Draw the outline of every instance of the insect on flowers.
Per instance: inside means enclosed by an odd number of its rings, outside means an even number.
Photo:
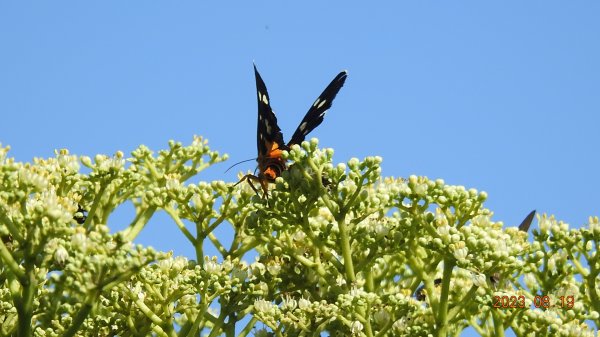
[[[259,175],[246,174],[235,186],[246,180],[254,191],[259,194],[257,189],[251,181],[259,182],[263,192],[263,197],[267,198],[268,184],[275,181],[287,167],[286,163],[282,156],[282,150],[289,150],[292,145],[301,143],[312,130],[321,124],[327,111],[331,108],[334,99],[344,84],[347,77],[347,71],[342,71],[336,76],[311,106],[287,144],[283,141],[283,135],[277,123],[277,119],[270,105],[270,99],[265,84],[254,64],[254,69],[257,89],[258,111],[257,141],[258,155],[257,159]]]

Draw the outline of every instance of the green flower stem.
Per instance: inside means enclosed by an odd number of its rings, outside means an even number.
[[[194,248],[196,256],[196,260],[198,264],[202,267],[204,267],[204,260],[203,243],[203,238],[199,237],[195,240],[194,244]]]
[[[203,327],[206,319],[205,315],[207,306],[203,305],[201,309],[198,313],[189,331],[185,336],[188,337],[193,337],[198,335],[198,331],[201,325]]]
[[[323,320],[314,330],[316,332],[320,332],[324,330],[325,330],[327,324],[333,321],[336,317],[335,316],[328,319]]]
[[[228,254],[227,250],[221,243],[215,235],[212,232],[208,234],[208,237],[211,242],[214,246],[221,254],[225,258]]]
[[[126,319],[127,325],[130,330],[129,332],[133,334],[134,335],[139,334],[139,333],[135,327],[135,322],[134,322],[132,317],[128,315]]]
[[[109,183],[110,182],[103,182],[100,184],[100,188],[99,190],[95,195],[94,200],[83,225],[82,226],[87,229],[89,229],[91,223],[98,208],[99,204],[106,189]]]
[[[164,156],[165,168],[165,172],[178,171],[176,170],[184,164],[180,161],[182,160],[178,160],[174,170],[171,169],[171,165],[173,162],[173,157],[175,153],[175,151],[181,148],[178,144],[169,144],[170,147],[168,153]]]
[[[93,307],[94,299],[93,300],[94,295],[88,297],[83,305],[79,310],[73,320],[71,325],[68,330],[64,333],[63,337],[70,337],[74,336],[78,331],[86,318],[87,318]]]
[[[457,221],[456,228],[458,229],[462,228],[466,223],[477,215],[477,210],[481,208],[482,204],[482,201],[478,202],[474,202],[471,208],[462,216],[458,222]],[[454,219],[449,218],[449,221],[452,221]]]
[[[299,255],[295,254],[294,256],[293,254],[294,260],[295,259],[308,268],[310,268],[314,270],[318,275],[322,277],[326,277],[327,275],[326,271],[321,264],[315,262],[301,255]]]
[[[485,330],[481,328],[480,324],[477,320],[477,316],[472,316],[468,318],[468,322],[469,321],[471,327],[481,336],[486,336],[488,335]]]
[[[346,214],[349,210],[353,208],[356,200],[362,191],[363,186],[364,188],[365,181],[364,181],[367,176],[374,170],[372,169],[368,169],[360,178],[358,182],[357,183],[357,188],[353,195],[349,198],[347,203],[343,206],[341,211],[339,212]],[[368,179],[367,182],[368,184]]]
[[[320,195],[321,199],[325,205],[326,208],[333,214],[337,213],[336,207],[334,205],[336,204],[334,204],[326,193],[323,193],[321,196]]]
[[[492,308],[491,312],[492,318],[493,316],[494,337],[503,337],[505,336],[504,331],[505,330],[504,321],[498,310],[493,310]]]
[[[154,286],[150,284],[145,283],[142,285],[144,290],[148,293],[152,295],[151,297],[157,297],[160,301],[161,302],[165,302],[166,299],[165,298],[161,292],[157,290]]]
[[[413,285],[412,285],[411,289],[414,293],[421,281],[422,280],[427,280],[429,279],[424,272],[423,268],[424,264],[421,259],[416,256],[416,254],[412,254],[407,257],[407,261],[410,268],[416,275],[418,277]],[[429,292],[432,288],[432,284],[425,284]],[[414,247],[410,247],[411,251],[415,251],[415,247],[412,244],[410,245]],[[437,264],[431,264],[437,267]]]
[[[187,239],[193,244],[195,244],[196,240],[196,239],[186,227],[179,216],[177,211],[172,207],[170,206],[166,206],[168,207],[164,207],[164,211],[166,211],[169,216],[174,220],[177,226]]]
[[[389,330],[391,329],[395,320],[391,319],[388,320],[388,321],[380,330],[375,336],[376,337],[382,337],[387,335]]]
[[[138,308],[145,316],[151,320],[154,325],[153,330],[158,334],[163,337],[169,337],[165,331],[159,327],[164,324],[163,320],[158,316],[144,303],[142,299],[140,299],[130,288],[128,292],[130,298],[131,298]],[[175,336],[174,332],[171,336]],[[154,328],[158,328],[158,332],[156,329]]]
[[[214,163],[213,160],[212,160],[207,163],[202,163],[202,164],[198,166],[198,164],[203,161],[200,159],[193,161],[191,166],[193,167],[191,168],[187,174],[182,175],[182,181],[185,181],[199,173],[204,170],[210,166]]]
[[[139,272],[139,270],[144,266],[154,261],[147,261],[141,265],[129,268],[128,270],[122,271],[117,271],[116,274],[109,277],[105,277],[102,282],[96,287],[103,290],[109,290],[113,288],[119,284],[128,280],[134,275]]]
[[[177,335],[175,334],[168,335],[160,326],[154,325],[152,327],[152,331],[156,333],[158,336],[163,337],[177,337]]]
[[[222,213],[212,224],[207,227],[205,231],[206,233],[210,233],[216,229],[226,218],[228,211],[229,205],[233,197],[233,195],[231,194],[227,196],[222,205]]]
[[[517,328],[516,326],[512,326],[513,325],[513,323],[517,317],[517,316],[522,315],[522,311],[518,310],[512,310],[510,313],[509,319],[508,317],[507,319],[505,314],[504,316],[503,314],[505,322],[505,326],[511,326],[513,327],[514,331],[515,330],[516,332]],[[564,319],[564,315],[560,315],[562,316],[560,317]]]
[[[584,278],[589,276],[589,271],[584,267],[580,263],[578,258],[573,258],[571,261],[575,266],[577,270],[581,275]]]
[[[380,252],[374,249],[372,249],[366,257],[361,261],[357,264],[356,268],[359,272],[362,271],[373,262],[376,258],[380,257]],[[374,288],[371,288],[370,291],[374,291]],[[369,273],[370,275],[370,270]]]
[[[450,282],[454,265],[453,261],[444,260],[444,265],[439,304],[436,320],[437,331],[437,336],[442,337],[447,336],[448,320],[448,305]]]
[[[332,264],[335,268],[341,272],[344,268],[344,266],[341,261],[339,261],[335,255],[331,254],[330,253],[328,260],[328,262],[332,263]]]
[[[336,318],[345,325],[350,328],[352,324],[352,321],[348,320],[346,317],[339,315],[337,315]]]
[[[260,241],[254,238],[245,238],[243,244],[237,248],[232,245],[232,248],[230,252],[227,254],[233,258],[238,258],[243,256],[249,251],[253,249],[258,245]]]
[[[173,325],[174,319],[173,315],[174,313],[173,306],[175,305],[171,302],[167,303],[164,303],[161,305],[162,309],[160,313],[164,316],[163,323],[163,329],[167,334],[169,336],[177,337],[177,333],[176,335]]]
[[[150,175],[151,180],[154,181],[158,181],[162,176],[162,174],[159,174],[155,166],[151,163],[155,163],[155,159],[149,154],[148,155],[144,160],[144,164],[143,166],[147,168]]]
[[[242,232],[240,228],[239,223],[244,223],[248,216],[248,211],[244,211],[246,212],[240,212],[239,216],[238,217],[237,215],[235,219],[227,219],[228,222],[232,224],[235,231],[234,235],[233,240],[231,243],[231,251],[235,250],[240,244],[244,237],[243,235],[240,235]],[[231,214],[228,215],[231,216]]]
[[[365,287],[368,292],[374,292],[375,290],[374,280],[372,271],[370,269],[365,271],[365,278],[366,282]]]
[[[287,315],[291,320],[295,321],[299,328],[304,331],[309,331],[309,329],[310,327],[303,323],[302,322],[301,318],[300,318],[292,313],[288,313]]]
[[[198,311],[198,315],[201,319],[199,322],[198,327],[205,327],[207,321],[214,325],[217,319],[217,318],[208,312],[207,312],[210,305],[217,297],[221,295],[221,294],[217,292],[211,296],[209,296],[201,291],[200,290],[200,295],[202,300],[201,305]]]
[[[448,312],[448,316],[447,320],[450,321],[454,320],[454,318],[458,317],[459,313],[466,307],[470,304],[478,288],[477,286],[473,285],[465,295],[461,301],[457,302],[455,306],[451,309]]]
[[[18,316],[18,337],[28,337],[32,336],[33,301],[37,286],[37,281],[35,278],[35,273],[32,265],[26,262],[26,268],[27,272],[22,282],[11,282],[11,291],[14,303]]]
[[[15,223],[8,217],[4,211],[3,210],[0,214],[0,220],[8,229],[14,240],[18,242],[22,242],[25,240],[24,239],[17,227]]]
[[[365,321],[364,326],[365,332],[368,337],[374,337],[373,332],[371,324],[371,304],[369,303],[368,302],[365,314]],[[360,310],[360,312],[363,312],[365,310]]]
[[[8,250],[8,249],[2,240],[0,240],[0,259],[4,265],[8,266],[8,267],[12,274],[14,274],[21,284],[26,282],[26,276],[25,271],[14,259],[12,255]]]
[[[240,337],[244,337],[248,335],[251,332],[258,320],[256,317],[252,317],[246,326],[242,329],[238,335]]]
[[[596,292],[597,287],[596,283],[598,276],[600,272],[596,267],[598,263],[599,255],[597,251],[593,256],[593,258],[589,260],[590,271],[589,275],[585,278],[585,282],[587,283],[589,291],[588,292],[590,296],[590,302],[596,312],[600,312],[600,300],[597,290]]]
[[[321,260],[320,255],[321,257],[321,253],[320,249],[315,247],[313,250],[313,256],[315,256],[315,260],[314,261],[316,268],[316,270],[317,274],[321,276],[320,280],[319,281],[323,288],[321,289],[326,289],[327,285],[326,278],[327,280],[327,272],[324,265]]]
[[[208,337],[215,337],[220,334],[222,333],[222,327],[224,323],[224,321],[227,317],[230,311],[226,306],[227,305],[224,305],[216,321],[213,326],[211,331]]]
[[[355,283],[356,279],[354,272],[352,257],[352,253],[350,244],[350,240],[348,230],[348,225],[345,220],[346,215],[345,212],[340,212],[336,217],[336,221],[338,225],[340,237],[340,241],[339,243],[341,247],[344,264],[345,272],[348,283]]]
[[[146,207],[142,207],[137,214],[135,218],[129,226],[124,230],[122,232],[126,240],[133,241],[145,226],[154,213],[157,209],[157,206],[148,206]],[[88,219],[92,218],[88,216]]]

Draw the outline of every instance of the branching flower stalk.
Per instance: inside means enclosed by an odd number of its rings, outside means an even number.
[[[119,151],[113,156],[75,157],[66,150],[57,151],[54,157],[21,164],[8,156],[8,146],[0,149],[0,336],[249,336],[318,336],[322,334],[349,336],[456,336],[470,326],[482,336],[503,336],[509,328],[518,336],[534,331],[541,336],[591,336],[600,323],[600,263],[597,252],[600,235],[600,224],[596,216],[578,230],[542,213],[531,239],[515,227],[493,220],[493,213],[484,207],[487,193],[417,176],[405,178],[380,177],[381,158],[350,159],[346,164],[334,164],[332,149],[320,149],[314,139],[283,153],[290,166],[270,187],[268,200],[256,195],[247,184],[202,181],[203,170],[228,158],[209,149],[207,142],[197,136],[189,146],[170,141],[168,149],[155,153],[142,145],[128,157]],[[161,210],[171,219],[162,225],[165,231],[180,230],[196,253],[193,260],[132,243]],[[110,216],[126,204],[133,205],[136,213],[129,219]],[[522,299],[522,306],[495,306],[504,299]],[[215,234],[226,228],[233,234],[228,238]],[[130,225],[118,232],[116,221]],[[209,246],[220,256],[206,256]],[[542,299],[555,306],[542,306]]]

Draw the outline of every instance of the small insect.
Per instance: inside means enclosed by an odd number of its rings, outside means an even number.
[[[12,235],[8,234],[1,236],[1,239],[3,243],[8,244],[12,244],[13,240],[13,239]]]
[[[420,301],[424,301],[426,298],[426,296],[425,285],[422,285],[416,290],[414,295],[416,299]],[[440,278],[438,278],[434,280],[434,286],[437,287],[441,285],[442,281],[442,279]]]
[[[327,111],[331,108],[334,99],[344,84],[347,77],[347,71],[342,71],[336,76],[311,106],[287,144],[283,141],[283,135],[277,123],[277,119],[270,105],[270,99],[265,84],[254,64],[254,69],[257,89],[258,111],[257,143],[258,153],[257,159],[259,172],[258,176],[251,174],[245,175],[236,185],[246,180],[258,196],[258,189],[251,183],[254,181],[259,183],[263,192],[263,197],[267,198],[268,184],[275,181],[287,167],[282,155],[282,150],[289,150],[292,145],[301,143],[312,130],[321,124]]]
[[[78,208],[73,218],[79,225],[84,224],[87,218],[87,211],[79,204],[78,203]]]

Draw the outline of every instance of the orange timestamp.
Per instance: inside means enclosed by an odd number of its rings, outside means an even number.
[[[553,302],[550,297],[546,295],[536,295],[533,300],[534,307],[546,309],[551,308],[560,308],[571,309],[575,304],[575,299],[573,295],[559,297]],[[493,308],[524,308],[529,307],[526,303],[526,297],[522,295],[518,296],[508,296],[505,295],[501,296],[493,296]]]

